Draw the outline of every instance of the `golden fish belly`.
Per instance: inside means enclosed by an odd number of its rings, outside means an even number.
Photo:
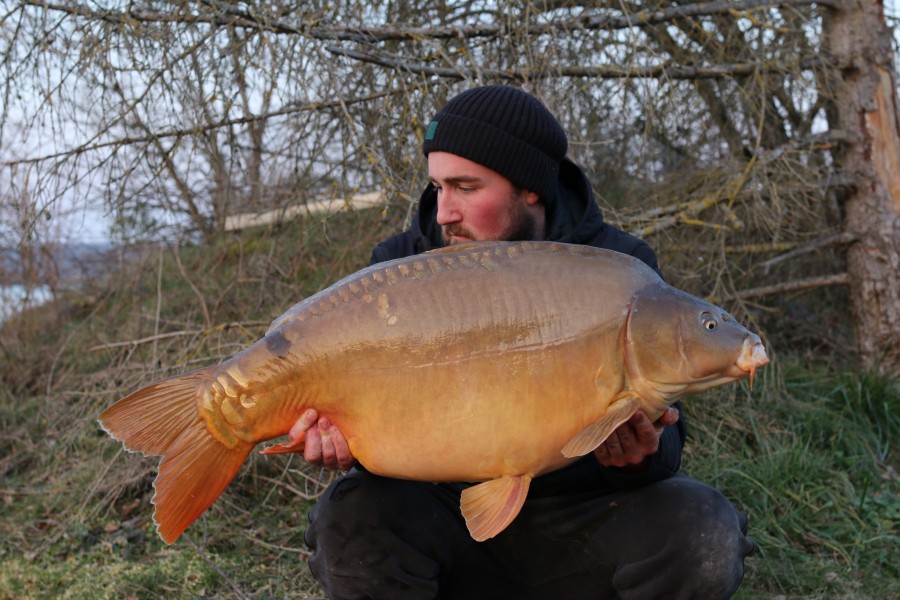
[[[506,474],[541,474],[572,462],[561,454],[561,448],[583,428],[603,415],[609,397],[599,394],[595,379],[597,369],[587,366],[598,354],[591,349],[609,342],[602,331],[590,331],[574,338],[547,344],[526,343],[518,348],[466,348],[467,343],[448,344],[445,338],[396,351],[367,349],[342,355],[340,360],[320,365],[332,376],[315,378],[315,407],[332,418],[348,439],[353,454],[369,471],[386,476],[432,481],[480,481]]]

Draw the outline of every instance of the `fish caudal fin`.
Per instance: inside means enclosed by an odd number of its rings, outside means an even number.
[[[159,472],[154,483],[155,493],[151,502],[155,505],[154,518],[159,536],[170,545],[215,501],[233,479],[253,448],[251,444],[242,444],[230,449],[219,442],[208,433],[203,422],[188,427],[163,457],[159,466]]]
[[[190,372],[184,375],[170,378],[154,383],[135,392],[106,409],[98,418],[102,428],[112,437],[122,442],[128,450],[142,453],[149,456],[161,456],[169,449],[188,426],[201,420],[197,408],[198,389],[204,389],[210,378],[212,367]]]
[[[155,492],[152,502],[155,506],[154,519],[160,537],[167,543],[173,543],[195,519],[208,508],[229,484],[253,448],[252,444],[240,442],[230,449],[211,436],[198,410],[197,400],[212,380],[213,366],[160,381],[135,392],[111,406],[99,416],[100,424],[107,433],[124,444],[126,449],[153,456],[162,456],[157,477],[154,483]]]
[[[619,399],[611,404],[601,419],[590,424],[564,446],[561,452],[565,456],[570,458],[585,455],[598,447],[620,425],[629,419],[641,407],[638,399],[632,396]]]
[[[524,503],[531,480],[531,475],[519,475],[517,476],[506,476],[484,482],[466,489],[461,493],[461,510],[471,537],[477,541],[483,541],[495,536],[504,530],[519,513]]]

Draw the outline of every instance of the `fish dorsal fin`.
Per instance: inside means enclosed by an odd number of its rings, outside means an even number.
[[[590,424],[565,445],[562,450],[562,454],[567,457],[573,457],[582,456],[594,450],[620,425],[629,419],[640,408],[640,402],[636,396],[626,396],[611,403],[603,417]]]
[[[426,252],[423,254],[449,254],[461,252],[469,252],[474,251],[482,247],[487,247],[496,248],[497,246],[502,244],[495,241],[472,241],[433,249]]]
[[[484,482],[466,489],[461,493],[461,510],[472,538],[479,542],[494,537],[505,529],[518,514],[525,500],[532,477],[526,474],[514,476],[505,476]]]

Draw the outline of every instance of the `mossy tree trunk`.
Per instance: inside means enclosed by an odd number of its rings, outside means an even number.
[[[856,237],[848,252],[851,301],[859,353],[864,368],[900,375],[900,137],[896,73],[894,69],[890,30],[885,22],[883,2],[876,0],[854,0],[839,11],[830,11],[823,22],[823,48],[835,61],[837,71],[833,82],[835,103],[829,114],[830,127],[848,132],[850,141],[834,153],[839,169],[854,175],[857,184],[844,202],[846,230]]]

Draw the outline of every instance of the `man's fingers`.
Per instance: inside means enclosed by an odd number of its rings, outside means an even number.
[[[322,441],[320,432],[317,427],[312,427],[307,430],[306,443],[304,451],[304,458],[311,464],[320,465],[322,461]]]
[[[331,430],[332,426],[330,422],[326,417],[321,417],[318,422],[318,431],[321,442],[321,453],[322,463],[324,467],[330,470],[336,470],[338,467],[338,461],[336,456],[336,452]]]
[[[338,470],[346,471],[356,464],[356,459],[352,456],[348,443],[339,429],[326,417],[320,417],[314,409],[307,409],[297,420],[292,427],[289,435],[293,441],[305,432],[304,445],[302,453],[306,461],[313,465],[319,465],[331,470]]]
[[[293,425],[289,433],[290,439],[296,439],[303,432],[309,430],[318,419],[318,413],[313,409],[307,409]]]
[[[639,440],[652,436],[657,436],[656,432],[657,424],[653,422],[642,412],[637,413],[641,415],[641,419],[636,419],[633,425],[636,438]]]
[[[352,455],[346,439],[337,427],[331,425],[331,437],[335,450],[335,454],[337,462],[337,467],[342,471],[347,471],[355,464],[356,460]]]
[[[673,407],[669,407],[652,425],[657,431],[661,431],[667,426],[675,425],[680,419],[680,415],[677,409]]]
[[[680,414],[676,407],[669,407],[666,412],[661,418],[666,426],[670,426],[676,424],[680,418]]]

